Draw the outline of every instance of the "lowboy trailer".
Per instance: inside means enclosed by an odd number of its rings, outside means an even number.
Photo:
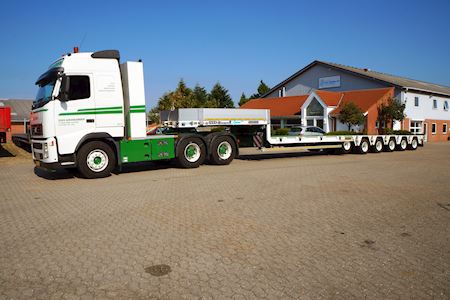
[[[316,150],[320,149],[341,153],[347,153],[353,150],[362,153],[414,149],[423,144],[423,135],[361,135],[339,136],[271,136],[270,110],[252,109],[189,108],[161,112],[161,120],[165,128],[164,134],[147,136],[143,65],[141,61],[120,63],[120,53],[114,49],[89,53],[70,53],[52,63],[47,71],[40,76],[36,82],[39,88],[33,107],[31,117],[31,142],[33,158],[36,165],[50,169],[59,168],[76,168],[85,178],[98,178],[108,176],[115,168],[120,169],[124,164],[149,161],[163,161],[176,160],[183,168],[195,168],[207,161],[216,165],[228,165],[239,153],[239,147],[245,144],[253,146],[262,151],[274,151],[282,149],[293,151],[300,149]]]

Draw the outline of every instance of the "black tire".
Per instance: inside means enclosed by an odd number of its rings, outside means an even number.
[[[370,148],[370,144],[368,140],[369,139],[363,138],[361,141],[360,145],[357,147],[356,148],[357,153],[362,154],[366,154],[368,153]]]
[[[183,140],[177,144],[176,155],[177,153],[177,161],[180,167],[185,168],[196,168],[200,166],[205,161],[206,155],[206,149],[205,145],[201,139],[196,137],[188,137]]]
[[[351,141],[347,141],[343,143],[342,144],[341,148],[339,148],[335,150],[335,154],[346,154],[351,153],[354,147],[354,146]]]
[[[416,150],[418,147],[419,146],[417,138],[413,138],[411,142],[412,143],[408,145],[408,150]]]
[[[394,138],[391,138],[388,143],[389,144],[385,145],[385,151],[387,152],[391,152],[395,150],[396,148],[396,142]]]
[[[371,152],[375,153],[379,153],[383,151],[384,145],[383,146],[383,141],[382,139],[378,139],[374,142],[376,143],[372,146],[371,147]]]
[[[211,150],[210,163],[217,165],[226,165],[230,164],[233,159],[234,159],[236,155],[237,149],[236,145],[233,139],[229,136],[218,136],[211,144]]]
[[[402,139],[398,145],[397,144],[397,149],[395,150],[402,151],[403,151],[407,149],[408,145],[406,138],[402,138]]]
[[[108,177],[116,166],[116,158],[114,152],[109,145],[103,142],[99,141],[92,141],[83,145],[77,154],[77,168],[80,174],[84,177],[90,179]]]

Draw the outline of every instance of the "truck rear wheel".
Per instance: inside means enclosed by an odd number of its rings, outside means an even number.
[[[219,165],[229,165],[234,158],[236,154],[236,146],[233,139],[228,136],[218,136],[211,144],[211,155],[210,160],[212,164]]]
[[[383,145],[384,147],[382,139],[378,139],[374,142],[376,143],[371,147],[371,151],[374,153],[378,153],[382,151],[383,149]]]
[[[369,150],[370,145],[368,140],[365,137],[361,142],[359,146],[356,148],[357,152],[357,153],[362,154],[366,154]]]
[[[406,138],[403,138],[400,142],[397,148],[397,150],[402,151],[406,150],[408,146],[408,144]]]
[[[113,151],[109,145],[103,142],[97,141],[91,141],[82,146],[77,155],[77,167],[80,174],[84,177],[89,179],[106,177],[110,175],[116,164],[116,159],[115,155]]]
[[[385,147],[385,151],[390,152],[394,151],[396,147],[396,143],[394,138],[391,138],[388,143]]]
[[[413,138],[413,140],[412,140],[410,145],[408,145],[408,149],[411,150],[416,150],[418,147],[418,143],[417,138]]]
[[[200,138],[192,137],[188,137],[180,142],[177,146],[177,160],[179,165],[184,168],[196,168],[200,166],[204,161],[206,157],[206,149],[205,145]]]
[[[348,141],[346,141],[342,143],[341,148],[336,149],[335,152],[337,154],[347,154],[351,152],[353,147],[352,142]]]

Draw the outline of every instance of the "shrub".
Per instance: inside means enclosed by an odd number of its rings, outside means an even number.
[[[329,132],[324,134],[330,136],[343,135],[358,135],[362,134],[362,133],[350,131],[335,131],[333,132]]]
[[[410,135],[413,134],[409,131],[405,130],[394,130],[389,128],[385,128],[384,130],[384,134],[389,135]]]
[[[272,131],[272,136],[284,136],[288,135],[289,129],[287,128],[279,128]]]

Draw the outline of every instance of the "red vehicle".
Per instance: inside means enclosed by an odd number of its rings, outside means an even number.
[[[10,130],[11,124],[11,111],[10,107],[0,107],[0,143],[6,143],[6,133]]]

